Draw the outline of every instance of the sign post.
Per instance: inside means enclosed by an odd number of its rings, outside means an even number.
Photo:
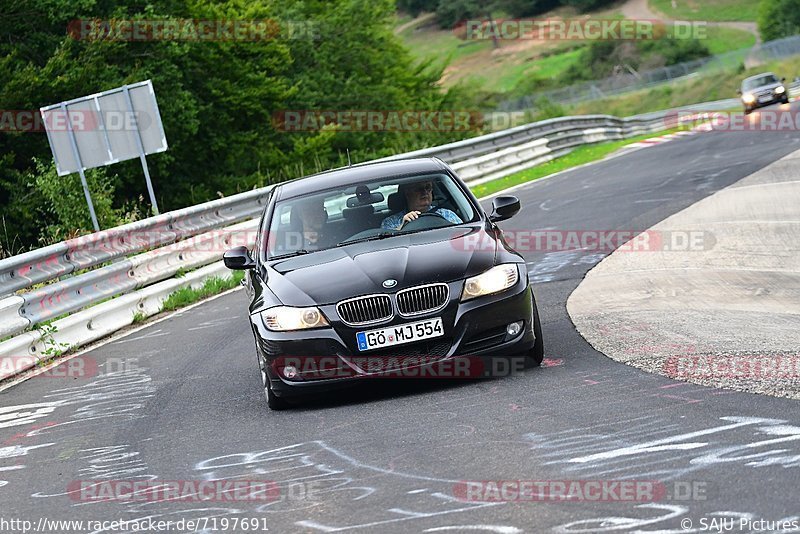
[[[159,214],[158,207],[145,155],[166,151],[168,147],[155,95],[151,81],[149,80],[40,108],[59,177],[75,172],[79,172],[95,231],[99,228],[84,170],[104,166],[138,157],[142,165],[153,214]]]
[[[140,159],[145,177],[149,196],[151,201],[152,209],[154,215],[158,215],[159,212],[146,160],[144,147],[142,142],[142,138],[134,111],[133,104],[128,86],[123,86],[123,89],[128,107],[130,113],[135,126],[136,135],[134,136],[136,141]]]
[[[70,141],[71,146],[75,160],[78,162],[78,169],[84,193],[90,213],[94,230],[96,233],[100,230],[98,221],[96,215],[82,164],[80,162],[80,156],[75,138],[71,120],[66,110],[66,106],[62,103],[60,108],[64,114],[64,118]]]

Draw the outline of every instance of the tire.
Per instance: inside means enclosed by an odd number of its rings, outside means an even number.
[[[289,404],[286,400],[279,397],[275,394],[271,386],[271,382],[266,371],[266,362],[259,354],[258,357],[259,367],[262,380],[262,386],[264,390],[268,406],[271,410],[278,411],[289,408]]]
[[[536,339],[533,348],[528,351],[526,361],[529,367],[536,367],[540,366],[544,358],[544,343],[543,341],[541,324],[537,305],[532,293],[532,299],[534,322],[534,332]]]
[[[290,407],[287,401],[275,395],[271,387],[267,386],[265,389],[267,399],[267,403],[269,408],[274,411],[279,411],[284,410]]]
[[[789,101],[788,97],[784,97],[782,100],[783,105],[784,104],[788,104],[789,102]]]

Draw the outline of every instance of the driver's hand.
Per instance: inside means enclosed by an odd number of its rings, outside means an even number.
[[[419,211],[411,211],[405,215],[402,220],[402,222],[399,228],[402,228],[406,223],[416,219],[420,216],[421,212]]]

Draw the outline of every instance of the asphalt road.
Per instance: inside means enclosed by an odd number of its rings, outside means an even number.
[[[568,296],[605,251],[525,251],[542,316],[547,358],[543,367],[505,378],[483,381],[374,382],[283,412],[270,412],[264,403],[242,290],[178,314],[79,357],[89,377],[39,376],[0,394],[0,531],[15,531],[1,520],[116,520],[176,520],[212,517],[220,531],[331,532],[350,530],[368,532],[702,532],[724,518],[736,522],[734,532],[756,531],[750,520],[798,518],[797,484],[800,479],[800,405],[796,401],[718,390],[673,381],[616,363],[591,348],[575,331],[564,308]],[[503,225],[506,230],[642,230],[800,147],[799,133],[727,133],[711,132],[643,149],[517,189],[524,209]],[[623,500],[613,492],[601,501],[548,502],[458,501],[458,482],[492,480],[583,481],[654,481],[668,493],[655,502]],[[75,490],[75,481],[122,480],[203,481],[222,478],[278,482],[282,498],[205,502],[198,499],[95,501]],[[255,530],[233,520],[256,519]],[[62,526],[48,531],[82,531]]]

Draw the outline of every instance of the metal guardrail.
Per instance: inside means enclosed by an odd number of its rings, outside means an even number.
[[[448,144],[414,151],[380,159],[375,161],[389,161],[419,157],[437,157],[451,164],[493,152],[497,150],[521,144],[531,140],[604,125],[611,121],[620,121],[625,119],[604,115],[587,115],[574,117],[563,117],[545,120],[479,136]]]
[[[26,357],[31,367],[54,347],[76,347],[95,340],[132,323],[135,314],[150,316],[159,312],[161,304],[173,290],[186,286],[199,287],[207,277],[229,274],[220,261],[223,251],[237,245],[254,244],[257,217],[263,209],[271,186],[194,206],[41,248],[0,261],[0,337],[15,336],[0,343],[0,358]],[[481,183],[553,159],[577,146],[636,135],[669,127],[666,120],[674,109],[625,119],[603,115],[567,117],[546,120],[449,144],[397,155],[379,161],[426,157],[438,157],[450,163],[469,184]],[[0,381],[19,371],[16,365],[13,373],[0,366]],[[35,326],[62,316],[46,331]],[[181,270],[197,269],[181,277],[175,277]]]
[[[211,229],[221,227],[252,218],[263,209],[270,186],[225,198],[189,207],[121,226],[58,243],[8,258],[0,260],[0,297],[5,295],[85,269],[132,254],[181,240]]]
[[[263,209],[270,186],[178,210],[125,225],[80,237],[0,260],[0,297],[89,268],[133,254],[175,242],[211,229],[222,227],[254,217]],[[524,125],[457,142],[388,157],[376,161],[387,161],[420,157],[438,157],[452,164],[492,153],[537,139],[547,138],[552,143],[576,133],[601,127],[618,127],[631,132],[649,121],[662,119],[668,112],[645,119],[634,118],[624,119],[603,115],[556,118]]]

